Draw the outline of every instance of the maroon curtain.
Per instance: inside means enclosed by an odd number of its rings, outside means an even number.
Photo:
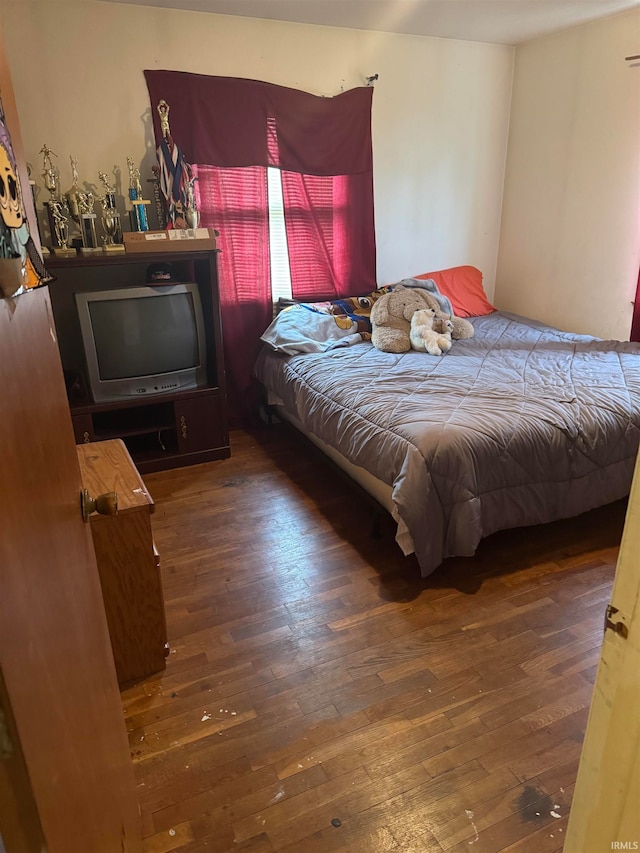
[[[223,333],[229,378],[228,394],[232,416],[246,412],[251,367],[260,344],[259,338],[271,319],[268,225],[265,167],[272,166],[282,169],[285,214],[294,297],[310,299],[318,295],[359,295],[375,289],[375,253],[371,127],[372,87],[358,87],[329,99],[264,82],[169,71],[145,71],[156,140],[162,139],[157,105],[162,98],[170,105],[169,122],[173,138],[180,147],[187,162],[198,165],[198,184],[203,224],[219,229]]]
[[[241,423],[256,406],[252,398],[251,371],[260,347],[259,337],[272,320],[272,305],[270,284],[266,170],[262,167],[231,169],[202,165],[193,165],[200,206],[202,227],[213,227],[219,231],[218,245],[222,252],[217,256],[230,420],[232,424]]]
[[[289,249],[293,298],[309,300],[321,293],[325,297],[340,297],[368,293],[375,289],[375,271],[371,268],[370,259],[375,257],[375,252],[372,204],[367,203],[373,198],[372,174],[319,177],[283,171],[282,176],[286,231]]]
[[[187,162],[232,167],[271,165],[308,175],[330,175],[357,174],[373,170],[370,122],[373,87],[358,87],[328,99],[290,88],[258,81],[161,70],[144,72],[149,93],[156,141],[162,139],[157,105],[162,98],[170,105],[169,121],[173,137],[184,153]],[[271,153],[266,128],[270,119],[275,121],[278,138],[277,158]]]
[[[630,341],[640,342],[640,271],[639,273],[634,304],[632,324],[630,337]]]

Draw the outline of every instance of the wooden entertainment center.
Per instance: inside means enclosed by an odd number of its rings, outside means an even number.
[[[59,347],[66,380],[75,437],[78,444],[116,438],[123,440],[140,474],[224,458],[230,456],[225,385],[225,376],[217,274],[217,250],[135,253],[116,255],[95,254],[67,259],[52,257],[46,259],[47,267],[56,278],[49,286]],[[91,401],[78,315],[74,293],[146,285],[148,265],[160,262],[170,264],[174,279],[180,282],[197,282],[204,316],[207,364],[207,384],[203,387],[141,398],[96,403]]]

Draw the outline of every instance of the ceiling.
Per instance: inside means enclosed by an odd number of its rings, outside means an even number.
[[[109,0],[115,2],[320,25],[515,45],[529,39],[624,10],[640,6],[640,0]]]

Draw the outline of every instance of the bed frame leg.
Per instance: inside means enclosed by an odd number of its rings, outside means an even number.
[[[274,422],[274,418],[272,410],[268,403],[264,402],[260,402],[258,408],[258,416],[259,420],[263,423],[269,428],[273,427]]]

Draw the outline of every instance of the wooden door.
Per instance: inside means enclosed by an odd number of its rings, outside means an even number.
[[[7,729],[12,746],[0,748],[0,836],[8,853],[46,849],[50,853],[131,853],[140,849],[139,818],[133,774],[89,526],[82,521],[79,498],[81,489],[80,474],[47,288],[41,288],[12,299],[0,299],[0,688],[3,723],[0,735]],[[15,104],[0,35],[0,92],[23,187],[27,186]]]
[[[640,850],[640,459],[639,455],[630,497],[610,605],[617,611],[609,615],[611,626],[604,633],[603,644],[571,811],[564,853],[583,853],[608,850]]]

